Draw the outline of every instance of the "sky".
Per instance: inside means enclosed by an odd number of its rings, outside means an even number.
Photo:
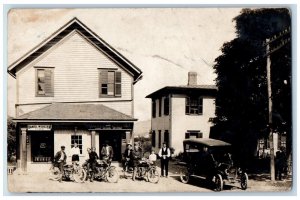
[[[214,61],[221,53],[220,49],[224,42],[228,42],[236,37],[233,18],[239,14],[241,10],[240,8],[142,8],[126,9],[122,8],[109,9],[14,9],[9,11],[8,18],[8,63],[9,65],[29,51],[73,18],[76,17],[129,60],[143,71],[143,79],[134,85],[135,116],[134,117],[142,121],[150,119],[151,101],[145,98],[145,96],[163,87],[167,86],[186,85],[189,71],[196,71],[198,74],[198,84],[215,84],[216,75],[212,68]],[[15,80],[8,74],[8,116],[14,116],[15,112],[14,108],[15,100]]]

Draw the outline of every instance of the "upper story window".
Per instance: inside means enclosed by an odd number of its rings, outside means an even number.
[[[169,97],[165,97],[164,100],[164,115],[169,115],[169,106],[170,102],[169,104],[170,100]]]
[[[100,97],[120,97],[121,95],[121,71],[100,69],[100,72],[99,79]]]
[[[202,115],[203,113],[203,98],[201,97],[187,97],[186,100],[186,114],[189,115]]]
[[[154,98],[152,101],[152,118],[155,118],[156,116],[156,101]]]
[[[40,96],[53,97],[54,95],[54,76],[53,74],[54,68],[36,68],[36,96]]]

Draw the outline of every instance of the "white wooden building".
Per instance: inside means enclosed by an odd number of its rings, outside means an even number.
[[[163,142],[167,142],[168,146],[174,148],[175,152],[173,153],[177,154],[183,150],[183,140],[189,138],[209,138],[210,130],[212,124],[209,120],[215,116],[215,97],[217,90],[216,86],[212,85],[197,85],[197,73],[193,72],[189,72],[189,76],[188,85],[180,86],[167,86],[156,91],[145,97],[147,98],[151,98],[152,102],[152,116],[151,121],[152,145],[157,152],[161,147]]]
[[[134,85],[142,76],[141,70],[124,57],[80,21],[74,18],[29,52],[9,66],[8,71],[16,80],[16,110],[17,134],[18,145],[17,150],[17,157],[18,167],[24,171],[48,170],[52,159],[56,151],[60,150],[61,145],[65,145],[69,161],[71,157],[68,153],[75,142],[79,144],[81,161],[86,160],[86,148],[91,147],[96,147],[98,155],[104,141],[108,140],[114,149],[114,160],[119,160],[127,142],[131,140],[134,121],[134,102],[133,89]]]

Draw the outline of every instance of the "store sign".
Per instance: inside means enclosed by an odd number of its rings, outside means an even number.
[[[52,125],[28,125],[27,127],[28,131],[50,131],[52,129]]]

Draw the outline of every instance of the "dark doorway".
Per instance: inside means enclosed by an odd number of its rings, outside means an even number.
[[[101,150],[104,145],[105,141],[108,141],[109,145],[112,146],[114,152],[113,161],[120,161],[121,159],[121,147],[122,131],[101,131],[100,134],[100,138],[99,136],[100,142],[100,153],[101,155]],[[100,158],[102,159],[102,155]]]
[[[32,161],[35,162],[49,162],[52,160],[54,153],[54,136],[53,132],[49,131],[38,131],[36,132],[31,132],[31,149]]]

